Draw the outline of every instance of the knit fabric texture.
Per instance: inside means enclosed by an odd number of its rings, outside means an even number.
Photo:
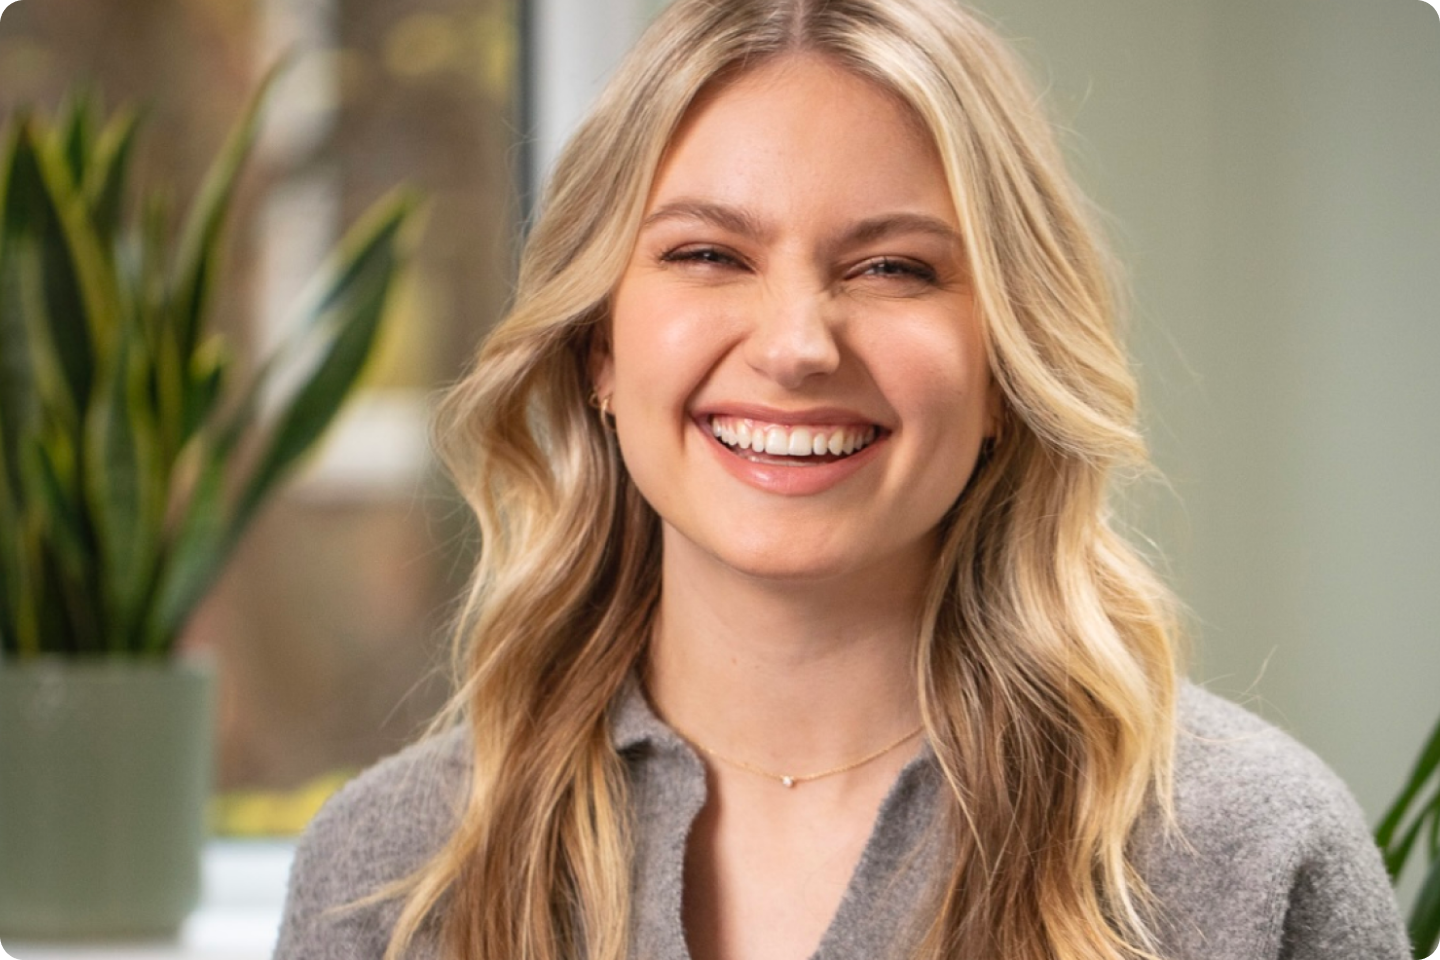
[[[1178,832],[1147,829],[1138,837],[1136,863],[1159,903],[1158,933],[1166,960],[1405,960],[1410,954],[1395,902],[1360,810],[1344,785],[1313,753],[1246,710],[1188,684],[1181,697],[1175,792]],[[355,906],[353,902],[422,865],[444,842],[456,822],[468,785],[471,739],[459,727],[380,762],[335,794],[310,826],[298,848],[275,960],[378,960],[383,954],[399,908],[394,900]],[[689,828],[707,798],[704,766],[694,752],[653,714],[633,681],[617,703],[611,727],[614,744],[628,765],[635,814],[632,959],[689,960],[682,920],[683,868]],[[904,956],[927,918],[915,915],[944,864],[933,823],[941,784],[931,753],[924,747],[899,775],[885,800],[846,892],[811,960],[872,960]],[[422,930],[407,958],[441,960],[434,925]]]

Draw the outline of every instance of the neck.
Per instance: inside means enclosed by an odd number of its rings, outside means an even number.
[[[914,673],[915,642],[923,584],[917,576],[897,581],[896,570],[883,577],[847,578],[841,581],[769,582],[728,571],[696,571],[670,559],[677,551],[667,550],[661,599],[651,637],[646,681],[655,709],[675,727],[707,749],[775,772],[802,775],[849,763],[908,734],[920,724]]]

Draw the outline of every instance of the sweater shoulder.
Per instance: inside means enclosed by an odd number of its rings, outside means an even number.
[[[1348,819],[1361,815],[1347,787],[1320,757],[1289,734],[1245,708],[1191,683],[1182,688],[1177,717],[1176,772],[1177,803],[1195,813],[1218,813],[1228,828],[1234,828],[1237,813],[1244,822],[1259,821],[1269,829],[1290,821],[1313,824],[1317,814],[1341,816]]]
[[[300,838],[291,875],[276,958],[380,957],[389,936],[398,903],[395,899],[366,902],[366,898],[414,872],[444,845],[460,816],[469,784],[470,738],[466,728],[455,727],[415,744],[375,764],[342,787],[327,801]]]
[[[322,808],[302,838],[301,848],[310,848],[313,853],[342,862],[352,854],[363,854],[370,872],[378,872],[382,865],[398,866],[429,853],[447,838],[464,802],[470,766],[468,730],[457,726],[414,744],[376,763],[343,786]]]
[[[1317,755],[1288,734],[1248,710],[1193,685],[1185,685],[1178,704],[1174,791],[1175,824],[1152,848],[1146,876],[1158,899],[1170,907],[1170,936],[1179,957],[1345,958],[1359,956],[1391,959],[1407,956],[1394,899],[1361,809],[1344,783]]]
[[[1363,814],[1349,789],[1318,755],[1287,733],[1248,710],[1202,688],[1186,684],[1179,702],[1175,764],[1175,807],[1178,829],[1186,844],[1201,851],[1237,851],[1275,866],[1333,855],[1339,848],[1363,856],[1373,851]]]

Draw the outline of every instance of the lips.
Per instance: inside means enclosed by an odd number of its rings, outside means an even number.
[[[744,417],[713,415],[708,418],[710,431],[716,439],[737,454],[750,456],[763,455],[767,458],[793,458],[798,462],[832,462],[852,455],[873,443],[879,434],[879,428],[873,424],[816,423],[790,424]]]

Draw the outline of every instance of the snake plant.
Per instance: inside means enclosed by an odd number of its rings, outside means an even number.
[[[1409,934],[1416,958],[1435,956],[1440,945],[1440,723],[1436,723],[1403,789],[1377,827],[1375,835],[1392,881],[1398,879],[1413,851],[1419,848],[1424,851],[1425,873],[1408,921]]]
[[[93,93],[74,95],[52,120],[25,110],[10,117],[0,132],[0,660],[48,655],[166,656],[267,497],[329,425],[372,353],[390,292],[408,247],[415,197],[402,189],[376,203],[343,238],[311,288],[286,341],[249,376],[241,379],[235,351],[208,326],[217,298],[237,295],[223,287],[224,237],[239,174],[253,146],[273,71],[252,98],[213,163],[180,229],[173,231],[165,194],[131,188],[131,164],[142,123],[129,107],[104,117]]]

